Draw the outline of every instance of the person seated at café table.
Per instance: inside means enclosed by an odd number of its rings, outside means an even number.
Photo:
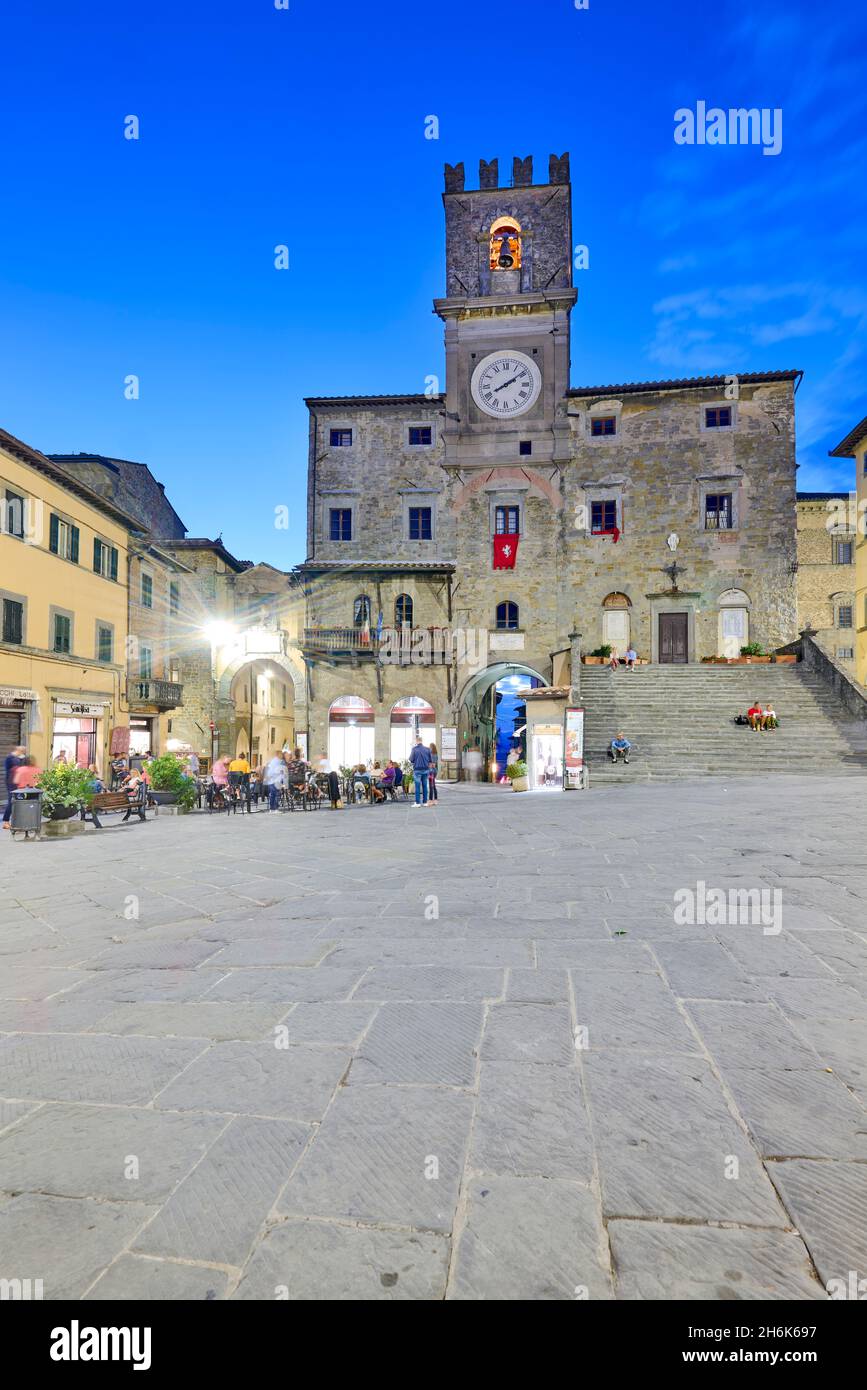
[[[100,777],[95,763],[91,763],[88,767],[88,772],[91,778],[91,790],[95,793],[101,793],[105,791],[105,785]]]
[[[393,761],[389,760],[384,770],[380,779],[380,786],[383,792],[394,797],[396,777],[399,771]]]
[[[750,708],[747,715],[748,721],[751,728],[756,731],[763,731],[763,719],[764,713],[761,701],[756,700]]]
[[[374,762],[370,773],[369,780],[370,793],[372,801],[377,803],[385,801],[385,792],[381,786],[384,771],[379,761]]]
[[[300,748],[295,748],[292,754],[284,755],[287,772],[287,785],[306,796],[308,782],[309,764],[303,756]]]
[[[249,778],[251,767],[245,755],[242,752],[230,761],[228,769],[228,779],[231,786],[241,786],[245,780]]]

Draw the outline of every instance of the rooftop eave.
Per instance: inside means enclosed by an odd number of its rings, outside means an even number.
[[[844,438],[837,446],[829,451],[829,457],[837,457],[854,458],[860,444],[867,441],[867,416],[844,437]]]
[[[602,385],[589,387],[572,387],[567,390],[566,397],[573,399],[626,394],[648,394],[689,389],[696,390],[723,387],[731,383],[732,375],[715,375],[700,377]],[[739,384],[752,385],[771,384],[794,381],[796,391],[804,372],[798,368],[786,370],[735,374]]]

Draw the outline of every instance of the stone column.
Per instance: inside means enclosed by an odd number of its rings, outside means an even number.
[[[383,713],[375,712],[374,760],[379,760],[383,767],[390,757],[390,736],[391,718],[390,711]]]

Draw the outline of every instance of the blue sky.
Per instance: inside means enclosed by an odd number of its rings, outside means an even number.
[[[867,8],[862,5],[654,3],[540,0],[519,8],[450,0],[431,6],[388,0],[370,5],[291,0],[285,12],[268,0],[132,5],[45,2],[1,18],[0,165],[6,197],[0,228],[0,424],[44,452],[90,450],[148,462],[194,536],[221,534],[235,555],[287,567],[303,558],[307,429],[303,395],[422,391],[426,375],[443,373],[442,334],[430,301],[443,292],[442,165],[463,160],[474,187],[479,157],[499,157],[502,180],[514,155],[534,154],[540,179],[550,152],[571,151],[574,239],[591,250],[573,318],[572,379],[575,385],[794,367],[806,372],[798,397],[799,488],[848,486],[849,466],[826,453],[867,412],[865,226]],[[759,147],[675,146],[673,112],[698,102],[783,109],[783,151],[765,157]],[[289,246],[290,268],[274,270],[274,246]],[[140,118],[140,140],[124,139],[124,117]],[[274,529],[274,508],[290,507],[290,530]],[[124,379],[139,376],[140,399],[125,400]],[[424,139],[428,115],[439,117],[439,140]]]

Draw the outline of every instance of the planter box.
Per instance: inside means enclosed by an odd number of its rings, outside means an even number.
[[[786,654],[781,654],[776,656],[776,664],[796,664],[798,659],[796,653],[788,653]]]
[[[174,805],[177,801],[177,793],[169,790],[157,790],[149,789],[149,796],[159,805]]]
[[[526,775],[525,777],[511,779],[513,791],[518,792],[528,791],[529,787],[529,779]]]
[[[609,659],[605,658],[592,656],[586,656],[582,657],[582,664],[595,665],[601,665]]]

